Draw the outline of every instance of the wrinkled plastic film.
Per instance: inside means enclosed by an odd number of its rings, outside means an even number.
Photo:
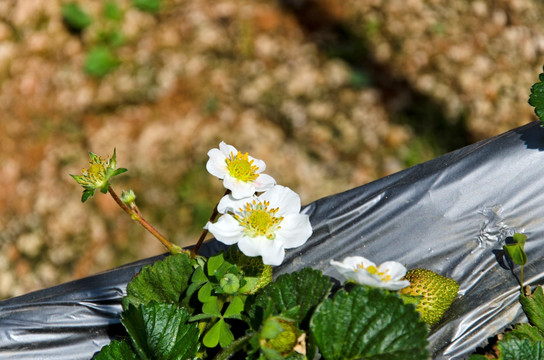
[[[518,302],[519,290],[519,267],[508,262],[502,250],[505,239],[518,231],[528,235],[526,246],[528,261],[524,271],[526,285],[544,284],[544,183],[541,179],[540,168],[544,161],[544,130],[535,122],[525,126],[464,148],[360,187],[315,201],[302,210],[310,215],[314,233],[303,247],[287,251],[285,262],[274,270],[277,275],[311,266],[339,280],[339,274],[329,265],[330,259],[341,260],[347,256],[362,255],[378,263],[389,260],[399,261],[409,268],[424,267],[453,278],[460,283],[459,296],[440,322],[431,329],[429,348],[434,359],[464,360],[490,337],[500,332],[511,323],[527,321]],[[145,260],[84,279],[0,302],[0,359],[89,359],[105,344],[123,332],[119,323],[120,301],[128,282],[144,264],[151,263],[160,257]],[[215,241],[203,245],[204,255],[211,255],[223,247]]]

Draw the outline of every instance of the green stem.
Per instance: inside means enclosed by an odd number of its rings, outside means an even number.
[[[208,233],[208,229],[204,229],[201,235],[191,252],[191,258],[195,258],[198,253],[198,252]],[[209,222],[213,222],[217,216],[218,212],[217,207],[219,203],[217,203],[208,221]],[[229,194],[231,190],[227,190],[224,195],[225,196]]]
[[[521,293],[523,294],[524,292],[524,267],[525,266],[521,265],[520,274]]]
[[[226,360],[230,359],[233,355],[242,349],[254,334],[252,333],[237,339],[226,348],[221,351],[221,352],[217,354],[214,360]]]
[[[183,250],[177,245],[173,244],[169,241],[157,230],[149,223],[137,212],[132,209],[124,203],[120,199],[111,186],[109,186],[108,191],[117,204],[127,213],[131,216],[131,218],[139,223],[154,236],[167,248],[170,253],[174,254],[178,253],[182,253]]]

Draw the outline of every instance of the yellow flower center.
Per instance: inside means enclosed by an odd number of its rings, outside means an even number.
[[[102,157],[98,157],[90,161],[88,169],[82,169],[83,181],[82,185],[91,187],[98,188],[102,186],[106,180],[106,167],[109,161],[109,159],[106,163]]]
[[[232,152],[226,160],[228,170],[230,175],[238,180],[246,182],[255,181],[259,175],[255,173],[258,169],[257,165],[253,165],[254,160],[250,160],[247,152],[243,155],[239,150],[235,157]]]
[[[383,281],[389,281],[391,280],[391,276],[389,273],[388,275],[389,269],[387,269],[383,272],[380,272],[379,269],[374,266],[369,266],[366,269],[362,263],[358,265],[358,268],[365,269],[371,274],[374,275],[378,275],[381,279]],[[357,269],[354,270],[357,271]]]
[[[277,217],[276,214],[279,208],[271,209],[268,208],[270,205],[268,201],[260,202],[254,200],[250,203],[246,203],[245,207],[240,209],[240,214],[234,214],[234,217],[244,229],[244,234],[250,237],[264,236],[270,240],[274,240],[276,231],[281,228],[280,224],[284,217]]]

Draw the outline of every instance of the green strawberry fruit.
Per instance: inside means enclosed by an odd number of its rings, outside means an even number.
[[[437,323],[442,317],[446,310],[449,308],[456,297],[459,289],[459,285],[455,280],[448,278],[426,269],[419,268],[408,271],[404,278],[410,282],[410,285],[399,292],[403,295],[420,298],[416,309],[420,314],[423,321],[430,325]],[[412,302],[410,300],[404,302]]]

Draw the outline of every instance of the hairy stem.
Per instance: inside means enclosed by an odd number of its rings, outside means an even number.
[[[208,233],[208,229],[204,229],[201,235],[191,252],[191,258],[195,258],[198,253],[198,252]],[[217,216],[218,215],[217,204],[214,209],[208,221],[209,222],[213,222]],[[227,190],[224,195],[225,196],[229,194],[231,190]]]
[[[249,334],[237,339],[226,348],[224,349],[219,353],[217,355],[214,359],[215,360],[227,360],[231,358],[235,354],[243,348],[253,335],[254,334]]]
[[[149,223],[143,218],[139,212],[135,211],[127,205],[120,200],[119,196],[115,192],[111,186],[109,186],[108,191],[117,204],[127,213],[130,215],[133,220],[137,221],[141,225],[161,242],[168,250],[171,254],[181,253],[182,249],[178,246],[172,243],[168,240],[157,230]]]

